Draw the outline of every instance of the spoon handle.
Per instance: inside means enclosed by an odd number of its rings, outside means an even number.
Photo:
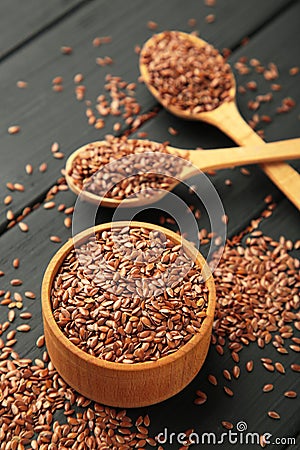
[[[300,138],[287,140],[242,147],[237,147],[212,150],[199,150],[189,152],[189,160],[195,165],[203,171],[211,169],[220,169],[228,167],[232,167],[237,165],[252,164],[279,161],[300,158]]]
[[[260,145],[264,142],[246,122],[242,117],[237,108],[235,102],[224,103],[218,108],[216,108],[209,121],[212,124],[216,126],[226,134],[238,144],[243,146],[246,145]],[[288,164],[281,162],[276,163],[265,163],[260,165],[262,169],[279,189],[281,189],[284,193],[297,208],[300,209],[300,174]]]

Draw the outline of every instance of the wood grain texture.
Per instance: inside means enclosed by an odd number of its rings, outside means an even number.
[[[12,53],[50,26],[52,26],[60,19],[80,5],[85,4],[84,0],[56,0],[49,2],[42,3],[37,0],[28,0],[24,2],[16,0],[2,1],[0,7],[0,27],[1,31],[0,50],[0,60]]]
[[[140,7],[140,2],[135,0],[128,4],[120,0],[116,0],[109,4],[105,2],[92,2],[49,30],[22,49],[2,64],[0,89],[1,105],[5,114],[0,116],[1,144],[1,161],[4,168],[1,185],[1,198],[6,194],[5,183],[18,181],[25,184],[26,189],[24,193],[14,195],[13,210],[18,213],[28,204],[34,203],[53,183],[60,174],[61,162],[52,159],[50,149],[52,142],[59,141],[62,151],[68,155],[81,145],[104,137],[106,133],[111,133],[114,121],[111,117],[107,118],[105,129],[98,131],[87,125],[84,103],[75,101],[73,76],[80,71],[85,77],[84,83],[87,89],[86,97],[94,106],[97,95],[104,92],[105,75],[109,73],[123,77],[128,82],[137,80],[139,74],[138,67],[138,57],[134,52],[135,44],[141,45],[152,33],[147,27],[148,20],[156,20],[160,29],[177,28],[189,31],[188,20],[193,16],[197,21],[197,27],[207,40],[220,47],[235,47],[245,35],[254,32],[257,26],[278,12],[285,5],[284,1],[255,1],[256,6],[244,5],[233,0],[215,9],[216,15],[220,15],[219,23],[209,25],[205,21],[205,16],[213,10],[203,4],[188,0],[182,9],[182,1],[163,2],[155,1]],[[138,84],[137,97],[143,111],[147,111],[155,106],[155,102],[144,86]],[[112,42],[95,49],[91,44],[95,36],[112,35]],[[52,79],[57,76],[62,76],[64,80],[64,91],[60,93],[52,92]],[[105,68],[98,67],[95,61],[97,57],[107,55],[112,56],[114,64]],[[21,128],[21,133],[11,136],[7,134],[6,128],[17,123]],[[73,54],[68,56],[60,54],[61,45],[70,45],[73,49]],[[25,163],[33,163],[35,171],[30,178],[24,172]],[[38,165],[44,161],[48,162],[48,171],[42,175],[37,173]],[[18,89],[15,84],[20,78],[28,82],[28,89]],[[5,209],[1,201],[0,212],[0,226],[5,226]],[[212,148],[219,134],[211,129],[210,136]],[[227,141],[224,137],[219,147],[225,146]],[[242,20],[247,13],[247,21]]]

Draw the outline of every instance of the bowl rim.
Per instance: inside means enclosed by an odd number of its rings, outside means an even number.
[[[109,222],[86,229],[67,241],[56,253],[52,258],[47,267],[43,278],[41,294],[42,310],[43,317],[47,324],[58,340],[69,352],[82,359],[88,364],[92,364],[98,367],[114,372],[118,371],[133,372],[152,370],[151,369],[165,366],[186,355],[207,336],[207,333],[211,333],[211,329],[214,318],[214,314],[216,302],[216,293],[214,281],[212,274],[203,256],[191,243],[181,236],[166,228],[151,223],[135,221],[117,221],[115,222]],[[98,357],[89,354],[72,343],[65,335],[59,327],[53,316],[51,301],[51,291],[54,279],[62,262],[70,251],[74,246],[74,242],[81,244],[89,237],[98,232],[113,228],[126,226],[139,227],[163,232],[177,243],[182,243],[187,252],[196,252],[196,262],[204,271],[207,276],[205,283],[208,288],[208,302],[206,312],[206,316],[203,321],[199,332],[196,334],[186,343],[176,351],[157,360],[130,364],[126,364],[104,360]]]

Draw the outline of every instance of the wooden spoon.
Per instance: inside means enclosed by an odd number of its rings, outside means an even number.
[[[300,138],[269,143],[245,147],[237,147],[212,150],[187,150],[179,149],[167,146],[168,152],[179,157],[185,158],[192,164],[187,164],[183,171],[177,175],[177,180],[164,191],[160,190],[148,198],[141,195],[135,198],[130,198],[122,200],[118,200],[113,198],[103,198],[85,189],[81,191],[80,187],[76,184],[70,174],[74,159],[82,152],[86,150],[87,145],[80,148],[71,154],[66,163],[66,180],[71,190],[78,195],[80,194],[83,199],[92,203],[100,204],[103,206],[115,208],[119,206],[126,207],[134,207],[153,203],[161,199],[181,181],[199,173],[199,169],[204,171],[229,167],[273,161],[277,161],[285,159],[295,159],[300,157]]]
[[[143,80],[152,94],[168,111],[177,116],[185,119],[198,120],[206,122],[215,126],[225,133],[239,145],[260,145],[264,142],[245,121],[240,114],[237,108],[235,100],[236,94],[236,85],[233,73],[232,74],[232,87],[230,91],[230,96],[233,100],[220,104],[220,106],[210,111],[205,112],[195,113],[189,110],[182,110],[173,105],[168,105],[159,92],[151,83],[150,75],[147,66],[142,63],[143,56],[146,50],[153,45],[154,40],[165,37],[165,31],[150,38],[143,46],[140,56],[140,70]],[[269,177],[285,194],[294,204],[300,210],[300,176],[296,170],[286,163],[280,162],[281,163],[263,164],[260,166]],[[200,47],[206,46],[208,43],[201,39],[193,35],[181,32],[176,32],[186,39],[190,40],[195,46]]]

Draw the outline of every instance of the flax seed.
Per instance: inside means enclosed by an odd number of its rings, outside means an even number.
[[[125,137],[119,138],[112,137],[101,143],[92,143],[85,146],[81,153],[74,160],[68,175],[72,177],[73,181],[79,188],[98,195],[121,200],[129,196],[136,196],[141,195],[149,197],[157,192],[153,189],[165,188],[174,183],[174,176],[180,173],[186,162],[183,160],[174,159],[168,152],[166,144],[159,144],[149,141],[143,141],[129,140]],[[161,166],[169,167],[167,168],[164,175],[159,175]],[[141,165],[142,163],[144,173],[139,175]],[[126,172],[126,180],[121,174]]]
[[[232,78],[229,65],[219,55],[218,51],[209,45],[200,48],[193,45],[188,38],[174,31],[164,32],[163,36],[159,35],[153,36],[151,45],[146,46],[141,52],[140,57],[141,63],[147,66],[151,85],[157,89],[167,107],[172,101],[172,105],[177,107],[182,110],[188,110],[195,113],[214,109],[224,102],[230,100],[230,96],[229,92],[232,85]],[[205,19],[210,23],[214,21],[215,16],[211,14]],[[199,77],[199,73],[206,74]]]
[[[22,324],[23,325],[19,325],[16,329],[18,330],[17,331],[23,332],[27,332],[31,330],[31,329],[30,325],[26,324]]]
[[[297,393],[294,391],[286,391],[284,394],[285,397],[290,398],[295,398],[297,397]]]
[[[77,313],[70,314],[72,307],[68,288],[70,281],[73,289],[81,284],[81,275],[75,271],[70,280],[63,281],[68,273],[70,262],[74,260],[74,249],[65,259],[54,281],[51,295],[54,318],[64,334],[71,339],[72,343],[92,355],[106,360],[127,364],[146,361],[153,361],[171,354],[187,342],[199,330],[206,315],[207,289],[204,283],[199,284],[200,280],[197,267],[192,268],[188,275],[193,277],[193,283],[189,282],[189,277],[184,277],[181,285],[167,286],[162,290],[150,284],[145,287],[144,296],[138,277],[136,287],[130,283],[130,297],[135,299],[131,303],[126,293],[127,289],[122,277],[116,277],[115,269],[120,263],[127,272],[123,262],[122,252],[143,256],[143,264],[137,264],[134,271],[134,261],[129,261],[135,278],[141,270],[151,277],[155,273],[159,275],[159,265],[147,263],[147,258],[153,258],[153,250],[147,249],[151,241],[151,249],[155,242],[159,249],[163,242],[159,232],[136,228],[127,227],[99,233],[97,240],[92,236],[82,246],[79,251],[86,262],[100,247],[110,256],[104,274],[99,268],[103,266],[98,257],[93,264],[88,263],[89,269],[85,276],[89,284],[94,276],[100,289],[85,284],[85,296],[88,301],[83,302],[81,298]],[[181,266],[186,265],[183,248],[168,240],[168,249],[159,253],[162,260],[171,253],[182,261]],[[119,239],[114,258],[111,252],[115,239]],[[104,337],[114,335],[109,344],[103,345]],[[184,329],[180,323],[180,316],[184,314]],[[76,322],[80,320],[80,330],[76,331]],[[197,301],[193,300],[193,293],[197,292]],[[163,264],[167,268],[169,258]],[[98,323],[97,328],[93,324],[94,320]],[[137,295],[133,294],[136,288]],[[91,320],[85,320],[89,316]],[[192,311],[193,320],[190,315]]]
[[[254,364],[252,360],[251,360],[247,362],[246,365],[246,369],[248,372],[252,372]]]
[[[26,164],[25,169],[26,173],[29,175],[31,175],[33,172],[33,168],[31,164]]]
[[[50,241],[56,243],[61,243],[61,238],[57,236],[53,235],[51,236],[50,237]]]
[[[13,125],[8,128],[8,133],[12,135],[15,134],[19,133],[21,129],[20,126],[16,125]]]
[[[233,397],[234,395],[234,393],[229,387],[225,386],[223,388],[225,392],[228,396]]]
[[[73,50],[72,47],[68,46],[62,46],[61,49],[61,53],[65,55],[69,55],[71,54]]]
[[[272,391],[274,388],[273,384],[266,384],[265,386],[264,384],[263,391],[264,392],[266,393]]]
[[[234,428],[234,425],[230,422],[226,421],[222,421],[221,423],[224,428],[228,430],[230,430]]]
[[[275,367],[278,372],[282,374],[285,374],[285,369],[283,365],[279,362],[275,362]]]
[[[30,299],[35,299],[36,297],[36,296],[33,292],[29,291],[26,291],[24,295],[26,295],[24,296]]]
[[[217,378],[213,375],[210,374],[208,377],[208,380],[212,385],[217,386],[218,382],[217,383]]]
[[[273,419],[278,419],[276,420],[280,419],[280,415],[275,411],[269,411],[268,414],[269,417]]]

